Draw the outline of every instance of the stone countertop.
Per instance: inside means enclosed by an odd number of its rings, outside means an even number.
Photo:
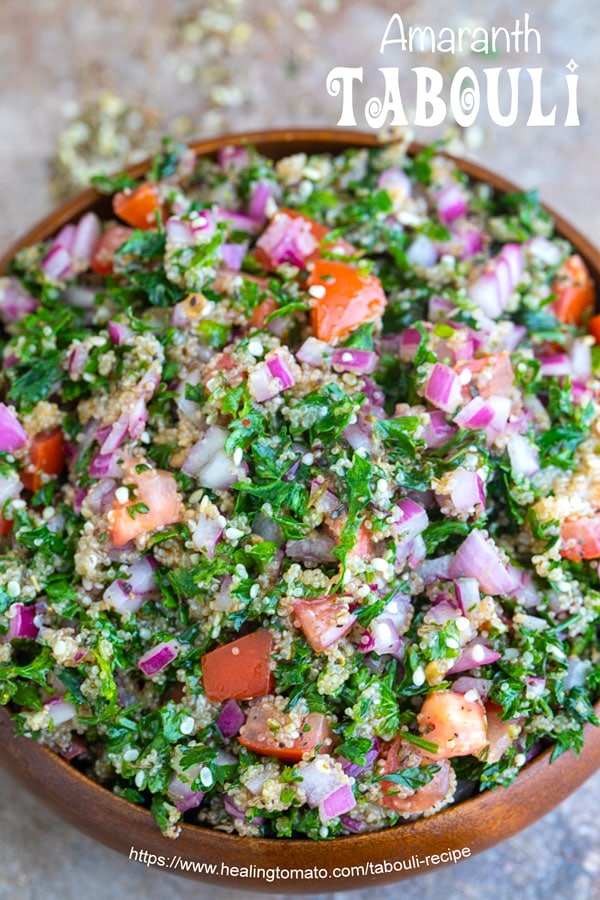
[[[96,168],[112,168],[136,154],[144,156],[162,132],[185,137],[290,125],[335,125],[340,111],[339,99],[326,95],[325,79],[332,66],[365,66],[365,84],[355,92],[358,127],[367,98],[381,91],[378,66],[399,66],[407,114],[414,105],[413,65],[431,65],[442,70],[447,83],[459,65],[472,65],[481,79],[482,66],[542,66],[544,112],[556,102],[559,123],[566,109],[566,66],[572,58],[578,65],[580,127],[527,128],[525,112],[511,128],[497,127],[483,114],[471,130],[453,136],[460,151],[527,188],[539,187],[542,198],[577,225],[591,240],[600,243],[600,210],[595,182],[598,176],[600,57],[597,50],[597,0],[581,0],[575,13],[569,0],[529,0],[530,25],[540,32],[542,53],[504,53],[482,60],[468,53],[414,56],[396,46],[379,55],[379,45],[391,15],[399,12],[406,24],[456,27],[460,25],[512,26],[525,12],[518,0],[464,0],[443,11],[434,0],[308,0],[173,0],[167,4],[159,0],[3,0],[0,9],[0,163],[3,215],[0,221],[0,246],[5,246],[43,214],[85,174],[90,143],[95,144]],[[84,837],[44,808],[0,771],[0,900],[103,898],[238,897],[239,892],[191,883],[119,856]],[[600,772],[555,811],[518,836],[477,857],[377,892],[381,900],[401,895],[406,900],[492,898],[600,898]],[[527,73],[522,71],[520,108],[527,110],[529,98]],[[370,890],[335,896],[366,900]],[[434,132],[423,127],[415,136],[428,141]],[[128,138],[122,142],[115,130],[124,126]]]

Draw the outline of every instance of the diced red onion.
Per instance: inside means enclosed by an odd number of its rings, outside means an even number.
[[[51,247],[62,247],[70,253],[72,249],[76,234],[76,225],[69,223],[61,228],[53,240]]]
[[[461,397],[461,384],[457,375],[450,367],[437,362],[433,367],[425,388],[425,397],[433,405],[449,413],[453,413],[459,405]]]
[[[310,223],[302,217],[292,218],[286,214],[281,212],[276,215],[258,240],[256,246],[261,249],[266,256],[271,267],[275,268],[286,262],[299,267],[303,267],[309,258],[318,248],[318,243],[312,234]]]
[[[156,584],[155,571],[158,566],[157,562],[151,555],[147,554],[139,559],[130,568],[127,577],[128,585],[134,593],[140,595],[147,595],[156,590]]]
[[[448,621],[456,619],[461,615],[461,611],[446,600],[442,600],[433,604],[426,614],[425,619],[426,623],[434,623],[444,626]]]
[[[252,191],[248,209],[250,217],[262,223],[266,218],[266,208],[270,200],[273,196],[273,183],[264,180],[256,183]]]
[[[492,409],[494,413],[492,420],[485,429],[489,440],[493,440],[496,437],[503,434],[506,430],[512,406],[512,401],[509,397],[503,396],[494,396],[488,398],[487,403]]]
[[[346,784],[338,788],[322,800],[319,804],[319,812],[321,820],[325,822],[342,815],[350,811],[357,805],[350,785]]]
[[[314,760],[298,766],[297,770],[302,779],[300,783],[306,795],[308,807],[313,808],[318,806],[320,802],[338,789],[344,782],[338,770],[333,768],[327,769],[322,769],[319,761]]]
[[[450,571],[454,561],[454,554],[446,554],[442,556],[432,559],[426,559],[422,564],[420,568],[419,573],[425,585],[432,584],[439,580],[453,580]]]
[[[454,416],[454,420],[460,427],[472,429],[485,429],[492,421],[494,417],[494,411],[490,405],[484,400],[480,396],[476,396],[471,400]]]
[[[450,500],[457,514],[470,513],[472,509],[480,505],[485,508],[486,493],[483,483],[479,475],[475,472],[459,467],[450,474],[448,481],[449,490],[447,494],[441,495],[435,494],[440,506],[444,506],[446,499]]]
[[[447,674],[455,674],[495,662],[502,657],[500,653],[489,648],[481,640],[475,640],[464,647],[460,655],[449,670]]]
[[[0,278],[0,320],[6,324],[20,321],[28,314],[38,309],[39,301],[26,291],[17,279],[13,277]]]
[[[393,199],[400,192],[406,195],[407,198],[411,196],[412,190],[412,183],[409,177],[405,171],[398,167],[392,167],[385,170],[379,175],[377,183],[378,188],[388,191]]]
[[[487,537],[485,532],[476,529],[471,531],[459,547],[449,570],[450,577],[455,579],[467,576],[475,578],[484,592],[492,595],[509,593],[517,587],[517,582],[504,563],[500,559],[496,545]]]
[[[339,818],[342,825],[346,830],[356,834],[363,833],[367,827],[365,822],[359,821],[355,819],[348,815],[343,815]]]
[[[365,755],[365,765],[360,765],[351,762],[342,756],[337,756],[337,761],[340,763],[345,774],[351,777],[356,778],[369,767],[372,766],[377,759],[380,751],[380,743],[376,737],[372,742],[371,746]]]
[[[20,448],[27,442],[28,438],[27,434],[15,416],[4,403],[0,403],[0,451],[12,453]]]
[[[427,511],[408,497],[399,502],[398,506],[400,514],[394,521],[392,526],[395,534],[404,537],[414,537],[422,532],[427,526],[429,522]]]
[[[70,761],[88,751],[86,744],[82,741],[77,739],[72,741],[66,749],[57,749],[60,756],[66,760]]]
[[[145,601],[145,596],[141,593],[134,592],[130,583],[118,578],[108,586],[104,592],[103,596],[103,600],[111,607],[121,614],[128,613],[132,614],[138,611]]]
[[[215,518],[201,513],[192,533],[192,542],[197,550],[203,553],[211,561],[214,557],[215,550],[220,540],[224,530],[224,525],[221,517]]]
[[[295,384],[295,379],[287,361],[283,355],[279,352],[275,351],[273,355],[268,356],[265,361],[270,374],[280,382],[282,391],[287,389]]]
[[[523,251],[521,245],[513,244],[506,244],[498,256],[489,262],[486,267],[469,289],[469,295],[480,307],[484,313],[492,318],[497,318],[504,310],[507,302],[514,290],[521,280],[524,269]]]
[[[76,708],[74,704],[57,697],[45,702],[44,707],[49,713],[51,719],[55,728],[75,718],[76,714]]]
[[[418,329],[409,327],[403,330],[400,335],[399,350],[399,357],[402,362],[413,362],[422,339],[422,334]]]
[[[218,209],[216,212],[216,217],[218,221],[223,222],[229,225],[231,230],[239,231],[251,234],[256,234],[261,231],[262,225],[257,219],[238,211],[226,209]]]
[[[240,729],[246,720],[246,716],[238,704],[235,699],[229,699],[223,706],[215,723],[224,739],[228,739],[237,735]]]
[[[516,479],[525,478],[529,478],[536,474],[540,468],[538,451],[533,442],[523,435],[514,434],[509,437],[507,444],[507,448],[510,460],[512,472]]]
[[[508,568],[515,582],[515,587],[510,596],[516,597],[521,605],[526,608],[538,607],[540,596],[530,573],[524,569],[511,565]]]
[[[340,501],[336,494],[332,492],[329,488],[325,487],[324,482],[315,479],[311,482],[310,493],[310,505],[320,513],[324,515],[330,514],[340,507]]]
[[[240,271],[243,261],[249,249],[249,242],[243,242],[241,243],[226,243],[221,246],[220,251],[223,262],[233,271]]]
[[[427,555],[427,548],[422,535],[417,535],[413,540],[409,553],[408,560],[409,567],[412,569],[417,569],[425,559]]]
[[[31,605],[27,606],[22,603],[14,603],[8,609],[6,614],[9,621],[9,626],[7,634],[7,638],[9,641],[16,638],[25,638],[36,639],[39,633],[39,629],[35,624],[36,610],[35,605]]]
[[[167,788],[167,795],[181,813],[183,813],[200,805],[204,797],[204,792],[200,790],[196,791],[192,790],[191,784],[195,779],[190,769],[186,774],[192,781],[183,781],[178,775],[174,774],[171,779]]]
[[[378,359],[377,355],[374,351],[349,348],[340,348],[333,351],[332,362],[333,367],[339,371],[352,372],[359,374],[369,374],[375,371],[377,367]]]
[[[90,462],[89,469],[89,475],[93,478],[119,478],[124,474],[119,461],[119,455],[116,451],[113,453],[104,455],[99,452],[94,453]]]
[[[223,803],[225,810],[232,818],[237,819],[244,819],[246,815],[245,811],[240,809],[234,802],[232,798],[229,795],[225,794],[223,796]]]
[[[429,299],[428,304],[428,320],[431,322],[447,322],[451,311],[455,309],[454,303],[450,300],[433,294]],[[417,331],[417,329],[412,329],[413,331]]]
[[[249,152],[246,147],[241,146],[227,145],[218,151],[217,156],[217,163],[221,171],[225,173],[232,171],[239,171],[249,165],[250,159]]]
[[[228,488],[234,483],[240,480],[244,473],[243,465],[238,466],[234,465],[233,461],[225,452],[224,447],[228,435],[227,431],[219,426],[214,425],[209,427],[204,435],[190,450],[182,466],[182,471],[189,475],[195,476],[203,487],[215,490]]]
[[[569,691],[576,687],[584,687],[590,670],[593,664],[590,660],[584,660],[578,657],[571,656],[568,660],[568,668],[563,681],[563,686],[566,691]]]
[[[40,266],[41,271],[50,279],[54,281],[58,281],[73,275],[71,256],[68,250],[59,245],[54,245],[48,252],[44,258]]]
[[[70,378],[76,381],[83,372],[89,357],[89,351],[82,342],[77,342],[72,351],[69,358],[68,370]]]
[[[93,514],[101,514],[107,510],[113,503],[116,487],[116,483],[112,478],[107,478],[100,481],[95,485],[89,489],[86,498],[86,505]]]
[[[223,579],[213,601],[216,609],[223,611],[230,612],[235,601],[235,599],[231,593],[232,576],[228,575],[223,578]]]
[[[310,566],[316,564],[328,562],[336,562],[332,552],[336,544],[336,540],[328,535],[319,535],[313,538],[304,538],[296,540],[288,540],[285,547],[286,556],[294,560],[301,560]]]
[[[480,596],[479,583],[475,578],[469,577],[455,579],[455,592],[457,600],[463,613],[467,613],[476,609],[480,602]]]
[[[370,453],[372,449],[372,437],[364,422],[358,421],[354,423],[347,425],[342,432],[343,437],[354,450],[364,450]]]
[[[526,247],[529,253],[544,263],[548,266],[555,266],[559,264],[562,256],[562,251],[556,244],[546,238],[540,236],[536,236],[527,242]]]
[[[454,435],[457,431],[457,427],[447,422],[445,414],[442,410],[433,410],[428,412],[429,420],[424,431],[424,439],[425,443],[428,448],[438,448],[444,446]]]
[[[456,182],[450,182],[441,189],[436,197],[436,205],[438,214],[440,221],[443,225],[450,225],[453,221],[466,215],[468,209],[467,200],[462,187]]]
[[[300,362],[313,367],[321,367],[324,363],[330,359],[332,352],[331,346],[325,342],[321,341],[312,336],[306,339],[295,355],[297,360]]]
[[[437,248],[432,240],[423,234],[419,234],[412,243],[406,252],[406,258],[411,265],[426,268],[431,268],[436,264],[438,256]]]
[[[126,325],[113,320],[110,320],[107,325],[108,334],[111,341],[115,346],[121,346],[127,343],[133,335],[133,331]]]
[[[584,339],[579,338],[574,340],[571,349],[571,372],[573,380],[584,384],[588,382],[592,375],[592,349],[590,344]]]
[[[451,685],[451,690],[463,694],[473,690],[477,692],[482,702],[486,701],[490,690],[492,686],[492,679],[477,678],[472,676],[464,676],[460,675]]]
[[[572,375],[572,365],[571,360],[566,353],[557,353],[555,354],[547,354],[539,357],[541,375],[545,377],[558,377]]]
[[[458,246],[458,255],[461,260],[465,260],[470,259],[482,251],[484,244],[484,236],[481,230],[466,226],[462,226],[452,231],[451,243],[456,243]]]
[[[160,643],[143,654],[138,661],[138,667],[147,677],[151,677],[161,671],[176,659],[180,650],[177,640],[173,639],[172,640]]]
[[[379,616],[371,622],[370,629],[374,639],[374,643],[370,650],[381,656],[386,655],[390,655],[398,658],[403,656],[404,648],[404,644],[399,635],[396,627],[392,619]]]
[[[97,215],[91,211],[81,217],[76,226],[71,245],[69,249],[72,258],[75,262],[76,268],[81,270],[81,264],[87,268],[91,260],[94,249],[100,237],[102,229],[100,221]]]

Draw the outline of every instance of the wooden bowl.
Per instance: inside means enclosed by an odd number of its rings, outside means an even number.
[[[132,851],[155,856],[154,865],[198,880],[248,890],[294,893],[316,893],[397,881],[453,861],[458,858],[478,853],[517,833],[554,808],[589,777],[600,765],[600,728],[587,727],[585,747],[578,758],[568,751],[550,766],[548,750],[527,765],[512,785],[480,794],[430,817],[381,831],[323,841],[247,838],[186,824],[175,842],[162,836],[150,812],[119,797],[88,778],[51,751],[26,738],[15,738],[8,709],[0,706],[0,763],[47,805],[85,833],[133,859]],[[250,143],[273,159],[295,152],[335,152],[351,146],[373,147],[378,141],[372,134],[326,130],[285,130],[229,136],[195,143],[194,148],[199,154],[213,154],[224,145]],[[46,238],[90,209],[106,215],[109,210],[107,199],[88,189],[59,208],[29,231],[0,260],[0,272],[18,248]],[[600,292],[600,253],[574,228],[552,212],[559,233],[568,239],[585,259]],[[475,180],[484,181],[501,191],[517,189],[514,185],[470,162],[457,161],[458,166]],[[148,163],[141,163],[130,170],[136,176],[142,174]],[[186,861],[196,865],[196,871],[182,871]]]

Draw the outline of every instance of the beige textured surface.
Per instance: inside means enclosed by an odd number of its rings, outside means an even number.
[[[397,65],[403,69],[408,109],[412,104],[410,66],[433,63],[431,58],[416,60],[398,50],[379,57],[379,43],[390,14],[399,12],[414,25],[456,26],[470,21],[507,26],[524,10],[517,0],[464,0],[448,5],[429,0],[382,0],[372,5],[364,0],[119,0],[0,0],[0,171],[3,215],[0,219],[0,245],[4,246],[53,205],[47,178],[57,139],[81,102],[96,101],[100,91],[108,91],[148,111],[156,129],[198,135],[284,125],[335,125],[340,104],[325,93],[325,76],[333,65],[364,65],[366,86],[358,95],[363,104],[378,88],[376,66]],[[542,56],[505,56],[491,62],[464,58],[458,64],[544,66],[544,105],[564,107],[564,67],[572,57],[579,64],[581,128],[533,129],[522,124],[504,130],[485,122],[466,139],[469,154],[527,188],[539,186],[543,198],[600,244],[600,206],[598,189],[600,132],[600,58],[597,41],[600,10],[597,0],[582,0],[575,6],[566,0],[530,0],[526,7],[542,37]],[[5,900],[137,898],[238,897],[240,893],[192,884],[131,862],[91,842],[41,808],[4,774],[0,772],[0,899]],[[378,897],[458,900],[462,898],[600,898],[600,773],[549,817],[497,848],[444,872],[432,872],[403,886],[377,890]],[[435,61],[450,73],[458,60],[446,57]],[[372,890],[347,895],[366,900]],[[432,137],[425,129],[418,137]]]

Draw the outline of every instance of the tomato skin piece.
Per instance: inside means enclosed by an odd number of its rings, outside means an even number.
[[[122,504],[115,499],[113,508],[109,515],[111,541],[114,547],[120,547],[140,536],[157,528],[178,522],[182,516],[183,507],[179,496],[175,479],[171,473],[163,470],[154,469],[132,474],[130,480],[135,483],[137,490],[136,497]],[[127,509],[137,503],[143,503],[150,508],[147,513],[136,513],[134,518]]]
[[[279,308],[279,305],[275,298],[268,296],[255,307],[249,319],[249,326],[253,328],[260,329],[265,328],[265,319]]]
[[[137,229],[148,230],[156,226],[156,212],[162,209],[160,194],[157,185],[150,182],[145,182],[132,190],[119,192],[114,195],[112,203],[114,212],[123,221]]]
[[[594,315],[590,320],[588,327],[589,332],[594,338],[597,344],[600,344],[600,315]]]
[[[400,813],[409,814],[420,812],[424,812],[440,803],[447,795],[450,783],[451,766],[447,759],[443,759],[438,762],[439,770],[427,784],[411,791],[401,787],[392,781],[382,781],[381,785],[384,796],[382,800],[383,805]],[[383,770],[384,775],[397,772],[402,769],[431,764],[430,760],[423,758],[411,744],[398,736],[390,746],[387,753]]]
[[[34,492],[40,489],[43,483],[42,474],[59,475],[63,470],[65,463],[65,443],[61,428],[56,428],[49,432],[38,433],[32,440],[29,452],[29,462],[35,471],[31,472],[25,471],[20,473],[20,477],[23,484],[28,490]]]
[[[270,663],[270,656],[273,650],[273,637],[267,629],[260,629],[234,641],[219,647],[203,656],[201,662],[204,688],[207,698],[213,702],[218,702],[230,699],[246,700],[264,696],[273,691],[273,675]]]
[[[581,325],[585,311],[594,308],[596,295],[595,286],[585,263],[579,254],[572,254],[558,270],[553,286],[553,291],[556,295],[556,299],[550,308],[560,321],[566,324]]]
[[[115,252],[134,234],[133,229],[125,226],[117,225],[112,225],[105,230],[99,239],[94,250],[91,263],[91,267],[94,272],[101,275],[113,274]]]
[[[479,701],[467,701],[462,694],[450,690],[435,692],[427,695],[417,716],[417,721],[423,737],[438,746],[437,752],[421,751],[428,759],[436,760],[478,754],[488,745],[485,710]]]
[[[318,747],[317,753],[328,752],[332,744],[332,734],[327,717],[320,713],[311,713],[306,716],[300,729],[300,736],[289,745],[277,739],[277,730],[272,727],[274,721],[280,723],[282,727],[286,726],[289,717],[278,709],[272,702],[266,701],[253,706],[249,709],[247,719],[240,731],[238,742],[259,755],[272,756],[290,762],[298,762],[313,755],[314,751]]]
[[[500,716],[503,708],[496,704],[489,702],[485,704],[487,725],[488,749],[482,756],[487,764],[497,763],[509,747],[513,744],[515,739],[510,733],[514,726],[520,724],[521,719],[503,720]]]
[[[308,643],[318,653],[322,652],[346,634],[351,629],[356,617],[348,613],[348,608],[343,604],[337,603],[337,594],[313,600],[298,599],[293,602],[294,613],[305,636]]]
[[[578,562],[583,560],[600,558],[600,513],[593,516],[584,516],[578,519],[564,521],[561,526],[561,540],[568,546],[563,546],[560,551],[563,558]]]
[[[378,320],[383,313],[386,303],[386,298],[379,279],[372,275],[361,275],[357,267],[339,261],[316,259],[313,264],[307,283],[308,288],[318,287],[324,292],[323,296],[314,298],[314,304],[311,309],[311,322],[314,334],[321,340],[331,342],[346,335],[362,324]]]
[[[455,372],[459,374],[466,369],[472,373],[472,383],[476,388],[481,396],[487,399],[492,396],[512,397],[515,384],[514,373],[509,353],[505,351],[496,354],[492,354],[472,360],[459,362],[454,367]],[[465,385],[462,392],[470,399],[469,385]]]

